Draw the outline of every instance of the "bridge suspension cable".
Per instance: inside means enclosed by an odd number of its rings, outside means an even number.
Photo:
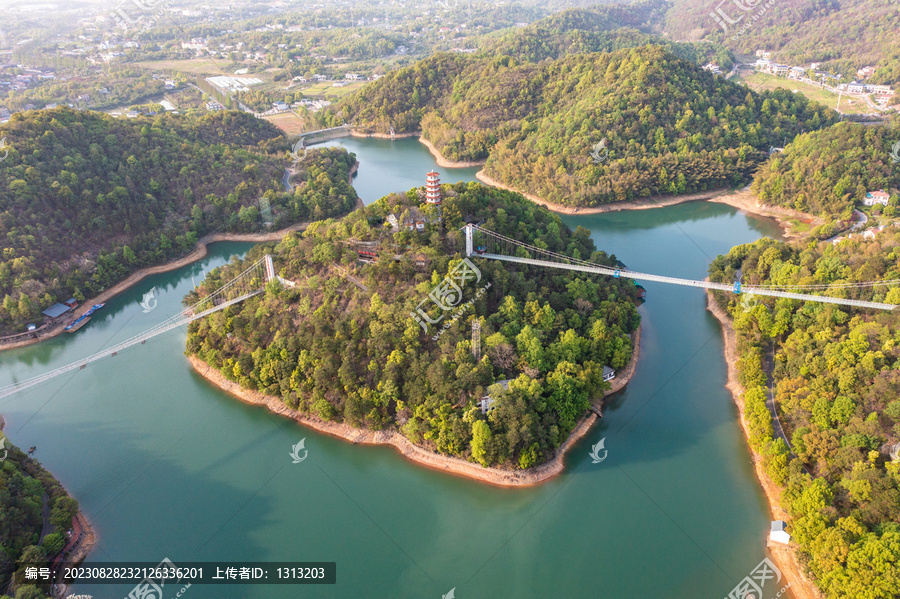
[[[87,357],[45,373],[0,388],[0,399],[49,380],[67,372],[83,369],[89,364],[108,357],[113,357],[123,350],[135,345],[144,343],[152,338],[229,307],[263,292],[266,282],[272,278],[274,273],[271,256],[266,255],[220,288],[206,295],[190,306],[141,333],[115,345],[97,352]]]
[[[466,225],[466,251],[468,256],[478,256],[482,258],[599,274],[620,278],[629,278],[634,280],[658,282],[730,292],[737,294],[743,293],[844,305],[872,309],[893,310],[897,305],[875,302],[818,295],[797,293],[770,286],[743,286],[740,282],[732,285],[707,281],[690,280],[644,273],[599,265],[582,259],[570,257],[550,250],[534,246],[475,225]],[[887,281],[836,285],[839,289],[874,287],[876,283],[892,284]],[[548,258],[544,260],[515,255],[520,248],[531,254]],[[830,287],[813,287],[824,290]]]

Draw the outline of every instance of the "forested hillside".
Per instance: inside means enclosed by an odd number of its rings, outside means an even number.
[[[728,49],[717,44],[676,43],[660,35],[669,3],[663,0],[642,0],[634,3],[566,10],[552,15],[525,27],[515,29],[501,36],[495,43],[489,45],[484,52],[489,56],[500,55],[511,56],[521,61],[536,62],[548,58],[557,59],[570,54],[613,51],[624,48],[630,48],[651,44],[657,44],[679,57],[702,65],[711,60],[728,71],[734,63],[734,57]]]
[[[47,560],[57,555],[67,543],[66,533],[72,529],[72,520],[78,509],[78,502],[69,497],[60,484],[34,460],[13,445],[0,433],[2,444],[0,448],[0,474],[0,588],[5,593],[14,574],[19,571],[16,578],[20,585],[15,591],[15,597],[39,598],[49,596],[47,589],[25,584],[24,565],[47,566]],[[40,539],[43,524],[42,507],[45,494],[48,502],[50,524],[56,529]],[[8,595],[0,595],[0,599],[5,599]]]
[[[0,164],[0,233],[4,240],[0,266],[0,331],[18,331],[50,304],[74,296],[79,299],[90,298],[137,269],[187,253],[204,234],[218,231],[247,232],[265,229],[260,209],[269,203],[272,227],[341,214],[351,210],[357,197],[347,182],[349,168],[356,160],[341,150],[313,151],[304,163],[304,182],[288,195],[282,186],[287,142],[271,124],[239,112],[218,112],[197,119],[165,115],[148,118],[118,120],[100,113],[60,109],[17,114],[0,129],[10,154]]]
[[[759,305],[730,303],[738,345],[738,374],[745,391],[743,399],[751,446],[762,454],[766,472],[782,488],[781,505],[790,514],[789,533],[805,554],[816,582],[829,599],[891,599],[900,596],[900,462],[889,455],[900,446],[900,312],[859,311],[839,306],[783,299],[760,298]],[[732,282],[739,267],[745,283],[756,285],[828,285],[827,295],[900,303],[900,230],[892,226],[869,242],[845,241],[838,245],[789,245],[766,239],[733,248],[727,256],[718,256],[709,269],[713,281]],[[779,417],[793,451],[780,439],[774,440],[770,413],[766,405],[768,372],[771,376]],[[848,288],[843,284],[884,280],[894,284],[876,287]]]
[[[631,360],[631,334],[639,325],[635,287],[626,281],[579,276],[575,273],[504,264],[473,258],[481,279],[463,282],[459,306],[472,302],[452,324],[453,312],[441,312],[428,295],[462,259],[464,218],[485,220],[485,227],[542,247],[612,265],[615,258],[595,251],[587,230],[570,231],[556,215],[513,194],[470,183],[444,186],[443,227],[432,221],[425,232],[392,231],[383,223],[390,214],[401,216],[421,201],[421,190],[387,197],[338,221],[317,222],[304,233],[287,236],[275,249],[258,247],[244,261],[254,261],[264,252],[274,252],[276,269],[298,286],[286,289],[272,283],[265,294],[190,325],[186,352],[196,355],[242,386],[276,396],[300,412],[369,429],[396,429],[415,443],[441,453],[464,457],[485,465],[526,468],[548,460],[607,385],[601,378],[604,364],[620,369]],[[514,379],[507,392],[500,387],[490,390],[496,407],[485,417],[477,403],[496,380]],[[203,287],[214,289],[243,268],[240,262],[211,273]],[[474,359],[470,340],[472,318],[481,321],[482,358]],[[430,320],[446,317],[425,331],[413,317],[421,304]],[[358,248],[379,254],[376,264],[357,264]]]
[[[799,135],[785,149],[784,153],[774,153],[754,177],[752,188],[762,202],[788,207],[817,215],[824,215],[848,219],[853,207],[864,199],[868,191],[886,190],[890,193],[900,188],[900,171],[891,160],[892,147],[899,135],[894,130],[883,127],[870,127],[845,122],[823,130]],[[893,215],[894,207],[890,205],[886,210],[887,215]]]
[[[582,54],[531,64],[506,56],[486,58],[437,55],[384,77],[322,115],[323,124],[350,122],[360,129],[387,132],[392,124],[399,132],[419,129],[448,158],[456,160],[486,160],[485,173],[509,185],[566,206],[593,206],[659,194],[688,193],[747,182],[770,148],[804,131],[816,130],[837,121],[835,112],[784,90],[759,94],[717,77],[655,45],[606,53]]]
[[[852,76],[860,67],[873,66],[878,70],[870,81],[895,85],[900,85],[900,14],[896,2],[865,0],[793,0],[742,4],[753,8],[747,12],[742,11],[736,2],[726,2],[720,6],[733,21],[744,17],[726,33],[710,14],[718,7],[715,3],[699,3],[694,0],[675,0],[666,18],[665,29],[672,39],[683,41],[706,39],[719,42],[742,54],[753,55],[757,49],[775,50],[778,62],[806,66],[817,61],[826,67]],[[735,37],[736,32],[754,18],[758,17],[745,32]]]

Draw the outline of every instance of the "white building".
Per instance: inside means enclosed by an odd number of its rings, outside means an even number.
[[[772,521],[770,530],[769,541],[784,544],[789,544],[791,536],[786,531],[786,523],[783,521]]]
[[[608,366],[603,366],[603,380],[608,382],[614,379],[616,375],[615,370]]]
[[[787,76],[792,79],[802,79],[805,74],[805,68],[795,66],[791,68]]]
[[[868,192],[863,201],[864,206],[872,206],[879,204],[887,206],[890,198],[889,194],[883,190],[878,190],[880,191]]]

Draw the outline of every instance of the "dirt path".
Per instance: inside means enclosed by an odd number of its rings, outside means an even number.
[[[711,293],[707,293],[707,308],[721,323],[725,343],[724,356],[727,366],[728,377],[726,386],[731,393],[738,410],[740,424],[746,440],[749,436],[748,424],[744,413],[743,396],[744,390],[738,381],[736,365],[738,357],[736,339],[731,320],[727,313],[716,304]],[[788,594],[794,599],[823,599],[813,581],[808,578],[800,564],[796,547],[771,544],[768,548],[769,555],[791,585]],[[772,481],[765,472],[761,456],[747,445],[752,457],[757,478],[768,500],[770,514],[772,520],[789,520],[788,515],[780,506],[781,488]]]
[[[593,413],[582,419],[570,436],[558,449],[554,459],[542,465],[527,471],[483,467],[479,464],[454,457],[441,455],[415,445],[396,431],[373,431],[351,427],[345,424],[324,421],[315,416],[303,414],[286,406],[279,398],[243,388],[226,378],[218,371],[195,356],[190,356],[188,360],[197,373],[222,390],[249,404],[265,406],[272,412],[292,419],[305,426],[326,434],[358,444],[387,445],[393,446],[405,457],[425,467],[495,485],[508,487],[517,486],[530,486],[544,482],[563,472],[565,455],[577,441],[587,434],[598,417]],[[612,388],[604,397],[622,389],[634,374],[640,353],[640,329],[635,332],[632,359],[629,365],[613,380]],[[602,399],[594,404],[602,405]]]

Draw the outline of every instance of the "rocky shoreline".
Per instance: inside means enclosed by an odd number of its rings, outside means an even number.
[[[474,161],[453,161],[446,158],[442,155],[432,143],[423,136],[419,136],[419,142],[425,145],[437,162],[438,166],[446,168],[462,168],[483,166],[486,162],[486,160]]]
[[[304,414],[288,407],[279,398],[243,388],[223,376],[219,371],[195,356],[189,356],[188,360],[195,371],[212,384],[248,404],[264,406],[272,412],[292,419],[306,427],[356,444],[385,445],[393,446],[405,457],[420,465],[436,470],[499,486],[510,487],[530,486],[544,482],[563,472],[565,455],[574,444],[587,434],[598,417],[592,412],[582,419],[564,443],[558,448],[556,456],[550,461],[527,471],[503,469],[483,466],[456,457],[440,455],[415,445],[396,431],[372,431],[353,427],[346,424],[325,421],[315,416]],[[595,407],[601,406],[605,397],[622,389],[634,374],[640,353],[640,328],[634,334],[632,359],[629,364],[613,381],[612,388],[601,398],[595,402]]]

